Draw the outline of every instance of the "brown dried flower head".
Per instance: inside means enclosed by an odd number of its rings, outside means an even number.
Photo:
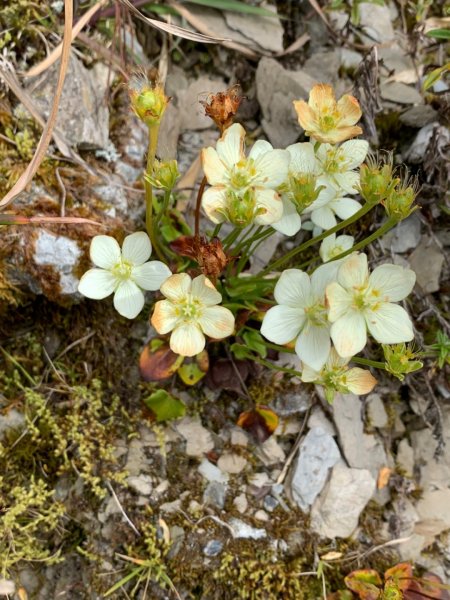
[[[186,256],[195,260],[198,264],[202,273],[210,279],[215,280],[219,277],[230,260],[223,249],[221,242],[218,238],[213,238],[210,243],[204,237],[186,236],[181,236],[170,244],[172,250],[182,256]]]
[[[205,114],[211,118],[216,124],[221,132],[228,128],[233,122],[236,114],[241,103],[244,98],[240,92],[240,84],[235,84],[224,92],[219,92],[215,94],[210,94],[206,100],[207,101],[199,101],[205,107]]]

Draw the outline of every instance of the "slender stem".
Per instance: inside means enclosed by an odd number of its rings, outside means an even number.
[[[157,215],[156,216],[154,224],[156,228],[157,224],[158,225],[162,218],[162,217],[167,211],[171,197],[171,191],[167,190],[169,191],[165,191],[164,198],[160,209]]]
[[[196,201],[195,214],[195,237],[199,237],[200,217],[200,210],[202,197],[206,186],[207,182],[206,176],[204,176],[201,182],[198,192]]]
[[[258,240],[254,246],[248,248],[248,251],[244,252],[241,257],[238,263],[237,268],[237,274],[240,274],[246,263],[252,254],[256,252],[257,248],[271,236],[273,232],[269,230],[269,231],[262,232],[266,235],[260,235]]]
[[[234,241],[238,238],[242,231],[242,229],[237,227],[235,227],[226,237],[223,241],[223,247],[225,250],[229,248]]]
[[[380,369],[386,370],[386,366],[385,363],[381,362],[363,358],[361,357],[352,357],[349,362],[354,362],[354,363],[372,367]]]
[[[343,221],[332,228],[313,238],[312,238],[303,244],[292,250],[266,267],[258,276],[259,277],[263,276],[281,266],[285,263],[289,261],[299,253],[305,250],[309,247],[321,241],[330,235],[337,232],[358,220],[372,209],[374,205],[370,203],[366,203],[360,210],[351,217]]]
[[[259,357],[254,356],[253,359],[254,361],[259,363],[273,370],[284,372],[299,377],[303,376],[302,375],[302,373],[294,369],[292,369],[285,367],[278,366],[274,364]]]
[[[222,223],[220,223],[216,225],[210,237],[210,240],[215,238],[218,237],[220,231],[222,227]]]
[[[159,258],[163,259],[162,255],[157,242],[153,227],[153,190],[150,181],[146,178],[144,178],[145,199],[146,205],[146,228],[154,250]],[[146,175],[151,176],[153,173],[154,159],[155,161],[159,129],[159,123],[148,128],[149,136],[148,150],[147,154]]]
[[[248,229],[243,231],[243,235],[239,241],[240,242],[236,243],[232,250],[232,254],[233,256],[237,256],[241,247],[246,244],[247,241],[252,232],[254,225],[251,225]]]

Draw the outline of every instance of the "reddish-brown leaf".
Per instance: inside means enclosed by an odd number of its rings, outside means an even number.
[[[232,362],[230,359],[221,358],[217,360],[211,365],[206,377],[205,381],[209,388],[214,390],[221,389],[232,391],[242,394],[243,392],[241,381],[245,382],[249,374],[249,365],[248,361],[242,360],[236,360]]]
[[[262,443],[268,439],[275,431],[278,425],[279,419],[277,414],[267,406],[259,405],[254,408],[254,409],[241,413],[238,419],[237,424],[249,433],[260,443]]]
[[[172,352],[167,344],[165,344],[152,351],[148,344],[143,350],[140,356],[139,363],[139,367],[142,378],[146,381],[158,381],[166,379],[175,373],[182,363],[184,358]]]
[[[352,572],[345,577],[345,583],[348,588],[355,593],[356,593],[361,600],[378,600],[381,596],[381,591],[382,581],[380,576],[376,570],[370,569],[360,569]]]

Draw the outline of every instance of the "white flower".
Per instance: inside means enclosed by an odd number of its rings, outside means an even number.
[[[316,269],[311,278],[304,272],[297,269],[288,269],[283,272],[275,287],[274,296],[278,305],[270,308],[264,317],[260,332],[269,340],[277,344],[283,345],[296,340],[295,350],[302,362],[317,370],[321,369],[327,358],[331,346],[328,320],[324,295],[327,284],[334,279],[335,272],[327,264]]]
[[[305,213],[311,213],[311,221],[315,225],[323,230],[329,230],[337,224],[336,215],[343,220],[349,218],[361,209],[361,204],[352,198],[342,197],[342,192],[333,190],[333,188],[329,187],[324,189],[315,202],[305,210]]]
[[[336,237],[336,234],[332,234],[325,238],[322,242],[319,251],[321,257],[323,262],[325,263],[345,252],[353,247],[354,241],[353,236],[343,235]]]
[[[216,306],[222,301],[222,297],[209,280],[203,274],[193,279],[186,273],[172,275],[164,282],[160,290],[167,299],[156,302],[151,322],[159,334],[164,334],[172,332],[170,339],[170,347],[172,351],[182,356],[193,356],[201,352],[205,346],[205,335],[215,339],[222,339],[232,334],[234,330],[234,317],[230,310],[221,306]]]
[[[348,365],[351,357],[343,358],[339,356],[334,348],[331,348],[329,355],[325,364],[319,371],[313,369],[307,365],[304,365],[301,378],[303,382],[312,382],[325,386],[327,400],[331,401],[335,391],[343,393],[353,393],[359,395],[370,393],[376,384],[377,380],[372,375],[370,371],[357,367],[349,368]]]
[[[412,290],[416,279],[414,271],[396,265],[388,264],[377,266],[369,277],[366,254],[355,253],[343,262],[338,271],[337,281],[327,285],[326,296],[329,307],[329,319],[332,323],[331,336],[338,354],[343,357],[353,356],[363,349],[367,340],[367,328],[378,343],[389,344],[411,341],[413,337],[412,323],[406,311],[400,306],[393,303],[404,299]]]
[[[151,254],[151,244],[147,234],[143,232],[137,232],[125,237],[121,250],[117,241],[112,237],[104,235],[95,236],[92,240],[90,248],[90,258],[97,268],[90,269],[82,276],[77,290],[85,296],[92,299],[102,299],[114,293],[114,306],[121,315],[130,319],[135,318],[144,307],[144,295],[142,290],[158,290],[160,286],[172,273],[164,263],[157,261],[147,262]]]
[[[368,142],[364,140],[349,140],[338,146],[333,146],[329,144],[323,144],[318,148],[316,156],[320,167],[320,181],[326,185],[330,185],[337,190],[342,190],[348,194],[356,194],[358,185],[360,180],[359,172],[354,170],[362,164],[368,152]]]
[[[253,146],[248,157],[245,156],[244,147],[245,131],[241,125],[235,123],[227,129],[217,143],[215,149],[211,147],[202,150],[203,169],[208,182],[212,187],[205,191],[202,198],[202,205],[209,219],[215,223],[220,223],[227,220],[238,226],[244,226],[254,223],[261,225],[269,225],[280,220],[283,214],[283,205],[276,189],[286,180],[289,162],[289,153],[284,150],[274,150],[268,142],[259,139]]]

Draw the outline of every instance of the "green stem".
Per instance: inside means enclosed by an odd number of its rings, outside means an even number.
[[[165,191],[163,202],[162,201],[161,207],[154,221],[155,229],[161,220],[163,215],[166,213],[169,206],[170,201],[171,197],[171,191]]]
[[[146,204],[146,229],[155,252],[160,259],[164,259],[158,246],[154,232],[153,223],[153,191],[151,183],[144,177],[145,200]],[[159,124],[148,127],[149,137],[146,170],[146,174],[150,177],[153,173],[153,169],[156,153],[159,129]]]
[[[292,369],[275,365],[274,364],[259,357],[254,356],[253,360],[273,370],[284,372],[299,377],[303,376],[302,375],[302,373],[294,369]]]
[[[220,231],[222,227],[222,223],[220,223],[216,225],[210,237],[210,241],[211,240],[215,238],[218,237]]]
[[[355,222],[371,210],[375,205],[367,202],[360,210],[351,217],[343,221],[332,228],[313,238],[296,248],[295,248],[283,256],[267,266],[263,271],[258,274],[258,277],[263,276],[272,271],[277,269],[285,263],[289,261],[299,253],[304,251],[309,247],[321,241],[330,235],[339,231]]]
[[[236,239],[238,238],[242,231],[242,228],[235,227],[225,238],[222,243],[224,250],[227,250]]]
[[[385,363],[359,357],[351,357],[350,362],[363,365],[365,366],[369,366],[380,369],[386,370],[386,366]]]
[[[257,241],[255,245],[249,247],[247,251],[243,253],[239,261],[237,266],[236,273],[238,275],[240,274],[250,256],[256,252],[257,248],[273,234],[273,230],[267,230],[259,236]]]

